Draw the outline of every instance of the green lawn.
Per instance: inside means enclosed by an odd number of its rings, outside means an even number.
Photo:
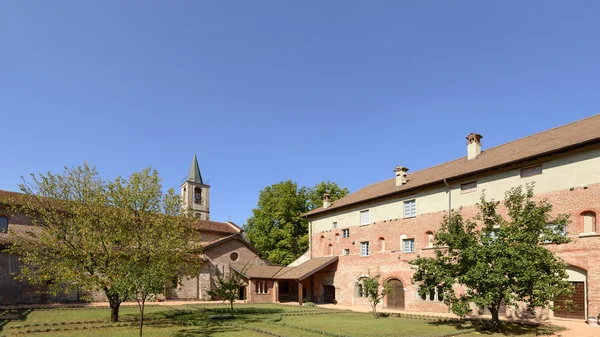
[[[237,336],[250,337],[258,336],[309,337],[323,336],[336,337],[359,337],[426,336],[430,337],[459,335],[469,337],[482,336],[519,336],[528,337],[551,332],[552,328],[515,325],[506,325],[507,333],[499,334],[481,333],[479,327],[469,322],[446,322],[434,320],[391,316],[374,319],[368,314],[313,308],[269,304],[259,305],[236,305],[235,319],[221,320],[211,319],[211,316],[229,314],[228,306],[215,304],[208,306],[185,305],[179,306],[151,306],[146,308],[144,336],[149,337]],[[64,337],[109,336],[122,337],[137,336],[137,307],[123,307],[120,312],[122,323],[109,323],[109,308],[102,308],[25,310],[3,313],[12,317],[22,315],[20,319],[6,320],[0,327],[0,336],[45,336]]]

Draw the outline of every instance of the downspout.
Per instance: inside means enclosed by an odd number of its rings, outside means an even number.
[[[448,217],[452,216],[451,215],[451,190],[450,186],[447,182],[446,178],[445,177],[443,181],[447,188],[446,194],[447,192],[448,196]]]
[[[312,227],[312,221],[309,221],[309,258],[312,259],[313,257],[312,248],[313,250]]]

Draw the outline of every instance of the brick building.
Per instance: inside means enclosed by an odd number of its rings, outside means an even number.
[[[184,206],[190,208],[199,219],[195,225],[201,243],[204,249],[203,254],[204,264],[199,275],[185,278],[179,285],[167,290],[165,296],[172,299],[192,299],[211,300],[207,291],[212,289],[213,284],[211,280],[217,273],[227,269],[230,263],[236,263],[252,265],[267,265],[266,261],[262,260],[258,251],[244,239],[241,228],[231,222],[218,222],[210,220],[209,195],[210,185],[204,184],[195,155],[186,181],[181,186],[181,190]],[[24,215],[9,213],[8,200],[18,200],[19,193],[4,191],[0,191],[0,304],[36,303],[78,301],[80,294],[75,292],[55,297],[39,294],[40,287],[35,287],[28,284],[16,281],[11,274],[19,271],[19,262],[16,256],[11,255],[3,250],[10,244],[7,232],[27,229],[32,224]],[[92,294],[95,300],[105,300],[103,293]],[[240,292],[241,298],[245,298],[247,288],[243,287]]]
[[[546,312],[547,316],[582,318],[600,313],[600,231],[597,227],[597,216],[600,212],[600,114],[482,151],[481,135],[471,133],[467,138],[467,156],[436,166],[412,173],[405,166],[397,166],[391,179],[372,184],[332,203],[325,194],[323,206],[306,214],[310,228],[310,248],[300,261],[330,257],[337,258],[327,269],[315,272],[305,284],[307,298],[319,303],[336,300],[339,304],[368,307],[368,300],[362,296],[361,278],[367,275],[380,274],[383,281],[389,283],[394,291],[383,300],[383,308],[416,311],[448,312],[437,291],[422,297],[417,294],[417,286],[411,283],[413,271],[409,262],[417,256],[433,256],[433,236],[449,209],[462,208],[463,215],[469,218],[476,214],[476,203],[485,189],[487,198],[503,200],[505,191],[512,187],[534,181],[536,198],[544,198],[554,205],[553,213],[569,213],[571,221],[565,233],[573,241],[564,245],[547,244],[547,247],[568,263],[569,280],[577,286],[573,300],[581,306],[573,312]],[[507,309],[509,314],[520,314],[521,308],[516,312]],[[273,283],[279,282],[275,276]]]

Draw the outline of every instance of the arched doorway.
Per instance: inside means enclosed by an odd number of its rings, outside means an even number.
[[[586,319],[587,301],[587,271],[578,267],[568,266],[566,270],[569,277],[568,279],[574,287],[574,290],[570,297],[562,296],[555,301],[555,305],[554,316],[557,317],[575,319]],[[566,303],[569,299],[573,301],[573,308],[570,310],[566,309]]]
[[[387,296],[387,308],[391,309],[400,310],[404,310],[404,285],[400,280],[396,279],[392,279],[387,282],[391,288],[391,292]]]

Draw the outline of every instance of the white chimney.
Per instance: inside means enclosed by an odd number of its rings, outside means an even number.
[[[323,196],[323,208],[327,208],[331,205],[331,201],[330,194],[326,193],[324,193]]]
[[[397,166],[394,170],[396,178],[396,186],[400,186],[406,184],[407,180],[406,177],[407,173],[406,173],[409,169],[405,167],[401,166]]]
[[[481,152],[481,141],[480,141],[483,137],[479,134],[471,133],[466,137],[467,141],[468,149],[468,160],[471,160],[476,158]]]

